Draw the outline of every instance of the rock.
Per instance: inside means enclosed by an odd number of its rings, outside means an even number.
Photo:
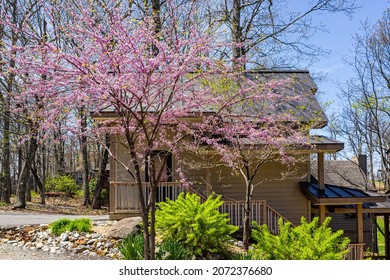
[[[127,235],[136,233],[139,229],[139,225],[143,218],[139,217],[129,217],[131,218],[126,218],[119,221],[108,228],[106,232],[106,236],[112,238],[125,238]]]
[[[97,239],[90,239],[87,243],[87,245],[93,245],[96,241],[97,243]]]
[[[60,236],[60,240],[63,241],[68,241],[69,239],[69,235],[66,233],[62,233]]]
[[[108,242],[103,246],[106,248],[112,248],[113,247],[113,243],[112,242]]]
[[[41,242],[37,242],[39,243],[36,243],[35,247],[37,248],[35,249],[42,249],[45,245]]]
[[[101,256],[105,256],[107,254],[107,250],[97,250],[96,253]]]
[[[97,253],[95,252],[89,252],[89,256],[95,257],[96,255],[97,257]]]
[[[83,239],[78,239],[80,240],[76,240],[75,243],[75,244],[79,245],[83,245],[87,244],[87,240]]]
[[[47,245],[45,245],[42,249],[42,251],[47,252],[49,252],[50,251],[50,247]]]
[[[96,233],[92,233],[91,235],[91,239],[99,239],[97,238],[101,237],[101,235]]]
[[[83,245],[80,245],[74,249],[74,253],[76,254],[81,253],[89,248],[87,248],[87,247]]]

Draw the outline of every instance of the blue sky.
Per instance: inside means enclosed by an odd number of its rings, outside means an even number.
[[[368,20],[371,24],[375,24],[378,19],[380,19],[383,13],[390,5],[390,0],[356,0],[357,4],[361,7],[354,14],[352,20],[343,14],[326,14],[313,16],[313,21],[317,22],[321,22],[325,24],[329,32],[323,33],[318,33],[311,39],[313,43],[318,44],[331,52],[328,56],[320,58],[318,62],[307,68],[312,72],[321,72],[327,75],[327,81],[317,82],[320,93],[318,97],[321,102],[335,102],[328,110],[327,114],[338,110],[339,102],[337,96],[339,90],[336,85],[338,82],[342,84],[347,80],[353,77],[353,73],[350,67],[345,63],[344,59],[353,54],[352,50],[354,41],[353,38],[354,34],[360,33],[363,21]],[[298,3],[302,0],[295,0],[294,3]]]

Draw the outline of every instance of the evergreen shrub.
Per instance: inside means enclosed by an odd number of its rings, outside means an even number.
[[[55,176],[52,176],[47,178],[45,182],[45,187],[46,191],[53,192],[63,192],[68,196],[72,197],[73,196],[79,191],[79,187],[76,182],[73,178],[67,175],[59,175]]]
[[[321,226],[318,222],[318,217],[314,218],[309,224],[303,216],[300,225],[296,227],[292,227],[291,223],[284,223],[279,219],[280,235],[274,235],[269,231],[266,225],[259,226],[255,223],[252,233],[252,238],[256,241],[251,252],[256,259],[283,260],[337,260],[344,259],[347,252],[347,247],[350,241],[348,237],[343,236],[343,230],[333,232],[329,225],[331,218],[327,217]]]
[[[213,194],[203,203],[201,203],[200,197],[195,194],[191,194],[187,193],[185,196],[182,192],[176,201],[170,200],[158,203],[159,208],[156,212],[156,230],[159,236],[164,240],[168,239],[175,240],[183,244],[189,251],[193,255],[197,257],[201,257],[208,253],[219,253],[223,248],[224,244],[232,239],[231,234],[238,230],[238,227],[229,224],[229,219],[226,214],[221,214],[218,209],[223,203],[220,197]]]

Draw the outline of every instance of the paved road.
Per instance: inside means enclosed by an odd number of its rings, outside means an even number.
[[[4,212],[0,212],[0,226],[10,226],[29,225],[33,225],[48,224],[61,218],[77,219],[80,218],[90,218],[93,220],[107,220],[109,219],[108,215],[98,215],[94,216],[80,215],[72,215],[50,214],[32,214],[26,213]]]

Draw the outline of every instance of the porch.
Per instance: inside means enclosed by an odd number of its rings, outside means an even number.
[[[109,214],[111,219],[116,219],[124,214],[127,216],[136,216],[141,214],[141,207],[139,199],[139,193],[137,183],[129,182],[110,182],[110,193]],[[281,217],[287,223],[287,219],[285,218],[269,206],[265,200],[253,200],[251,204],[251,213],[250,222],[254,221],[261,225],[266,223],[270,231],[274,234],[279,234],[279,229],[278,222]],[[156,200],[157,202],[164,201],[167,199],[175,200],[182,192],[196,193],[205,201],[206,197],[196,192],[194,189],[188,188],[177,182],[160,182],[158,188]],[[244,201],[223,198],[224,203],[219,209],[221,213],[226,213],[232,225],[243,227],[244,209]],[[149,183],[145,182],[142,184],[145,202],[147,202],[149,195]]]

